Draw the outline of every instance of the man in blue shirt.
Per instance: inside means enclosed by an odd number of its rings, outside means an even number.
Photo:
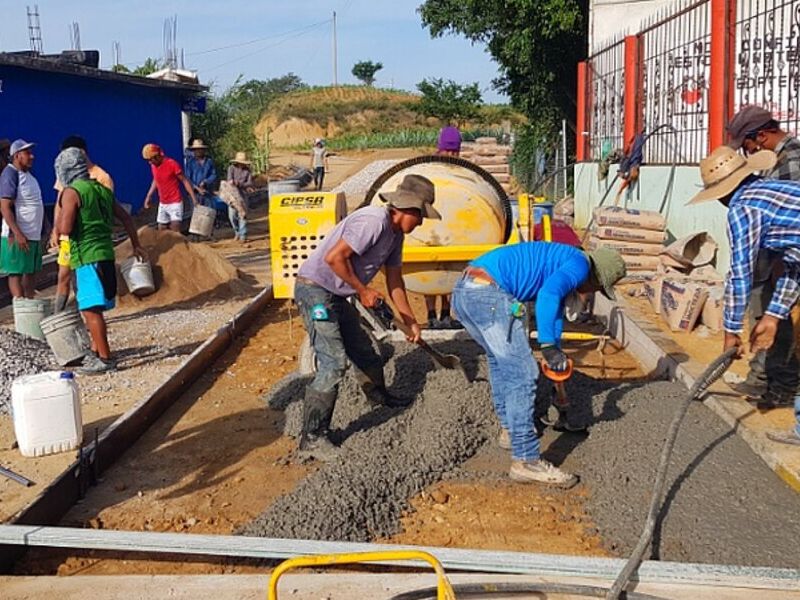
[[[778,278],[770,303],[750,334],[750,348],[752,352],[767,350],[773,345],[780,320],[786,319],[800,296],[800,182],[765,179],[754,175],[774,168],[777,158],[772,151],[757,152],[746,159],[727,146],[720,146],[700,163],[704,189],[691,200],[690,205],[717,199],[728,208],[727,224],[729,241],[731,248],[731,264],[726,283],[724,317],[723,323],[725,331],[724,349],[737,348],[739,357],[745,352],[741,336],[744,318],[753,284],[753,273],[760,251],[770,251],[781,258],[784,273]],[[793,430],[766,434],[774,441],[800,446],[800,395],[796,394],[794,400],[797,423]]]
[[[568,368],[568,361],[560,346],[563,318],[564,299],[573,291],[586,294],[599,291],[614,300],[613,287],[626,273],[624,260],[615,250],[603,247],[589,253],[564,244],[539,242],[529,242],[497,248],[471,262],[453,291],[453,307],[469,334],[487,353],[494,406],[502,428],[500,446],[512,451],[511,479],[522,482],[539,482],[567,488],[578,482],[575,476],[562,471],[541,457],[538,437],[533,420],[538,368],[531,351],[523,304],[535,300],[538,337],[546,363],[553,371],[562,372]]]
[[[195,139],[188,148],[193,155],[186,158],[185,173],[196,193],[201,204],[210,207],[214,207],[213,187],[217,180],[217,174],[212,160],[206,156],[207,147],[201,139]]]

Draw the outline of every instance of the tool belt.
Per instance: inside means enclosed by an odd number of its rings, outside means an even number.
[[[477,283],[483,285],[497,285],[493,278],[483,269],[475,267],[467,267],[463,273],[463,277],[468,277],[472,279]]]

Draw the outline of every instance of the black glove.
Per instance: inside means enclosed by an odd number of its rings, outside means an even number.
[[[547,365],[555,372],[565,372],[568,368],[568,358],[562,350],[552,344],[551,346],[546,346],[542,348],[542,354]]]

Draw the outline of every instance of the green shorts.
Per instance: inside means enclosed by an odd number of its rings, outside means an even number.
[[[29,247],[27,251],[23,251],[16,243],[10,244],[8,238],[3,237],[0,243],[0,270],[10,275],[16,275],[33,274],[42,270],[42,262],[41,241],[28,241]]]

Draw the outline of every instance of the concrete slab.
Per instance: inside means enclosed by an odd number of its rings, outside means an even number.
[[[161,598],[176,600],[252,600],[265,598],[270,575],[204,575],[200,576],[94,576],[56,577],[1,577],[0,582],[4,600],[30,600],[36,598],[57,597],[61,600],[84,600],[89,590],[93,600],[131,600]],[[278,597],[296,600],[335,600],[388,599],[402,593],[435,586],[436,582],[434,575],[411,573],[376,574],[357,574],[353,573],[329,574],[298,573],[285,575],[280,581]],[[800,599],[800,591],[755,589],[724,586],[704,587],[693,585],[666,583],[637,584],[636,592],[670,600],[709,600],[723,598],[730,600],[743,600],[757,597],[761,600],[787,600]],[[556,582],[551,578],[522,576],[450,575],[452,585],[475,583],[488,584],[504,582],[544,584]],[[579,599],[587,596],[546,594],[514,595],[487,594],[479,597],[498,599],[526,597],[555,600]],[[605,580],[568,579],[560,578],[557,582],[609,587]]]
[[[631,354],[637,358],[645,370],[649,370],[654,376],[662,375],[678,380],[690,388],[707,365],[693,358],[692,348],[685,347],[668,336],[653,323],[653,316],[644,313],[620,294],[616,304],[598,294],[595,305],[595,314],[607,322],[610,333],[622,343]],[[717,382],[709,391],[703,402],[725,421],[780,478],[800,494],[800,449],[770,441],[766,436],[766,432],[775,429],[775,425],[767,419],[743,398],[735,395],[721,382]]]

